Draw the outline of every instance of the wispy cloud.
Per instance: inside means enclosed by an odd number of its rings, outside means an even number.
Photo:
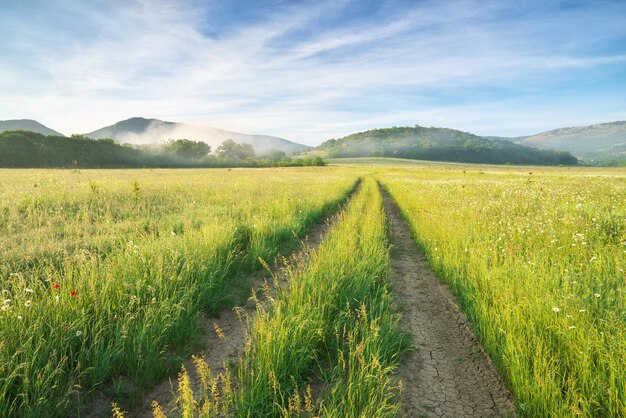
[[[227,11],[220,2],[142,1],[84,2],[64,0],[54,5],[38,4],[41,16],[50,16],[33,24],[23,3],[8,4],[0,15],[0,37],[11,42],[0,47],[0,118],[32,117],[66,133],[90,131],[123,118],[139,115],[250,132],[267,133],[311,143],[369,127],[419,123],[477,130],[485,134],[523,134],[576,121],[585,123],[620,114],[626,106],[626,81],[623,76],[626,66],[626,6],[620,2],[597,2],[567,8],[558,3],[520,6],[515,2],[491,2],[463,1],[408,3],[321,2],[266,6],[257,1],[254,19],[243,19],[245,5],[230,4]],[[569,100],[563,107],[562,96]]]

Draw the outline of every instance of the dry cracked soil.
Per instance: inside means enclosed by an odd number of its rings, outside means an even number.
[[[403,219],[397,206],[388,193],[383,190],[385,206],[392,232],[393,247],[391,257],[391,273],[392,293],[401,309],[401,325],[404,331],[411,335],[413,349],[398,369],[398,376],[402,383],[402,398],[401,417],[511,417],[515,415],[511,395],[502,383],[491,361],[470,329],[467,319],[458,307],[452,293],[435,275],[429,266],[426,259],[413,240],[407,222]]]

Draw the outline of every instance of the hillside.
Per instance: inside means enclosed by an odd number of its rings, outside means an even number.
[[[416,127],[397,127],[371,130],[350,135],[340,139],[331,139],[320,145],[316,150],[323,151],[329,158],[356,157],[389,157],[439,161],[474,163],[506,164],[555,165],[577,165],[577,158],[566,152],[540,150],[503,140],[483,138],[469,133],[451,129],[415,126]]]
[[[45,135],[64,136],[64,135],[34,120],[26,119],[15,119],[13,120],[8,120],[0,121],[0,132],[21,130],[34,132]]]
[[[516,143],[543,149],[551,149],[561,151],[568,151],[577,157],[592,163],[595,162],[600,163],[621,160],[626,160],[626,121],[620,121],[586,126],[570,127],[553,130],[529,136],[512,138],[500,138]]]
[[[310,149],[310,147],[289,141],[282,138],[264,135],[253,135],[223,130],[215,128],[163,121],[156,119],[150,119],[135,117],[114,124],[86,134],[85,136],[96,139],[103,138],[110,138],[122,143],[127,143],[139,145],[156,144],[172,139],[179,139],[183,138],[206,142],[214,149],[227,139],[232,139],[238,143],[246,143],[252,145],[258,155],[274,150],[290,154]]]

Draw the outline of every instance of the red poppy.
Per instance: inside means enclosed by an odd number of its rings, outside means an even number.
[[[78,291],[77,290],[73,290],[70,292],[72,296],[76,296],[78,293]]]
[[[64,329],[64,332],[67,332],[69,329],[70,328],[66,326]]]
[[[58,282],[56,283],[54,283],[52,287],[54,289],[58,289],[60,286]]]

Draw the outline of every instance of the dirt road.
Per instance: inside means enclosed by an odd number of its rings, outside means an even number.
[[[392,293],[402,310],[401,327],[411,335],[414,349],[399,368],[398,374],[403,386],[401,416],[412,417],[492,417],[515,416],[510,394],[500,380],[492,363],[469,328],[466,318],[456,305],[455,299],[447,287],[440,282],[429,267],[425,258],[414,243],[408,224],[400,215],[399,209],[388,193],[384,191],[385,207],[391,224],[393,244],[391,266]]]

